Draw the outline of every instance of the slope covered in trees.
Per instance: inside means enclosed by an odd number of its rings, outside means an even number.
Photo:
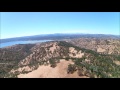
[[[78,75],[83,76],[81,75],[93,78],[97,77],[98,78],[119,77],[120,77],[120,64],[119,66],[120,59],[120,55],[112,55],[99,53],[95,51],[79,47],[64,41],[53,41],[51,42],[46,42],[39,44],[33,45],[35,44],[17,45],[13,46],[8,48],[0,49],[0,71],[0,77],[10,77],[14,77],[21,73],[28,73],[31,71],[26,71],[24,70],[20,72],[16,71],[16,73],[12,73],[11,76],[9,72],[16,69],[17,70],[22,67],[28,66],[32,68],[32,70],[38,69],[39,65],[51,65],[51,67],[55,68],[59,62],[59,60],[63,59],[67,60],[71,60],[75,63],[71,65],[68,65],[68,70],[65,71],[68,72],[70,74],[75,73],[73,72],[78,71]]]

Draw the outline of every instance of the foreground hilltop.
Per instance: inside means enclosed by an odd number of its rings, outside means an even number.
[[[118,55],[107,55],[99,53],[98,52],[76,46],[67,42],[63,41],[52,41],[50,42],[46,42],[39,44],[35,44],[17,45],[7,48],[1,49],[0,56],[0,63],[1,68],[0,77],[16,77],[20,78],[25,77],[31,78],[29,77],[44,78],[50,78],[48,77],[55,78],[72,78],[97,77],[120,77],[120,56]]]

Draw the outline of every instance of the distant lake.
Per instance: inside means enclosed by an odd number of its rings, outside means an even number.
[[[3,43],[0,43],[0,48],[1,48],[14,45],[19,44],[32,44],[41,42],[54,41],[52,40],[34,40],[30,41],[15,41]]]

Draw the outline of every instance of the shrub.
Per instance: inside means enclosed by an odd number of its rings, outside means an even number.
[[[56,67],[56,61],[54,59],[50,59],[49,61],[51,65],[51,67],[54,67],[52,68]]]
[[[75,65],[69,64],[68,66],[67,73],[71,73],[72,74],[73,73],[77,70]]]

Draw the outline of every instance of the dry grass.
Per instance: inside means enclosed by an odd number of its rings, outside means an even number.
[[[61,58],[60,63],[59,62],[55,68],[50,67],[50,65],[48,66],[43,66],[45,65],[39,66],[39,68],[38,69],[31,72],[27,74],[22,74],[18,75],[18,78],[88,78],[85,76],[80,76],[82,77],[78,76],[77,71],[75,73],[71,74],[67,74],[67,69],[69,64],[73,64],[73,62],[71,61],[67,61],[63,59],[62,60]]]

